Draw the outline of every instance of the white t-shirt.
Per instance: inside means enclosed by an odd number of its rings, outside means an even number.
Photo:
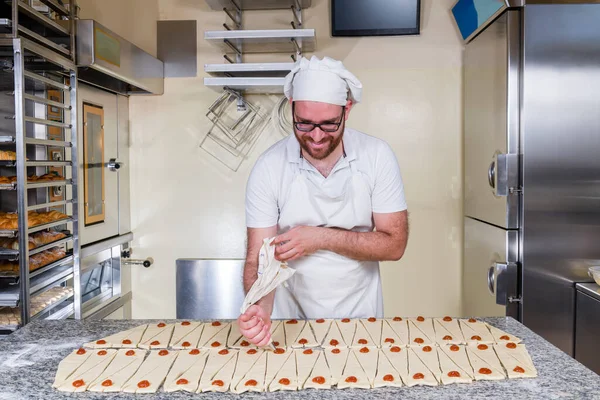
[[[298,167],[305,169],[309,172],[306,176],[325,191],[338,192],[351,175],[350,162],[356,163],[356,169],[364,174],[370,188],[372,208],[372,213],[390,213],[406,210],[407,208],[399,165],[394,153],[390,146],[382,140],[346,127],[344,132],[343,141],[345,156],[340,159],[327,178],[323,177],[311,164],[301,157],[300,146],[296,138],[293,134],[277,142],[261,155],[254,166],[247,183],[246,192],[246,225],[250,228],[265,228],[278,225],[279,211],[285,203],[292,182]]]

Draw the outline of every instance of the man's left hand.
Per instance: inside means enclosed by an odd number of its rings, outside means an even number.
[[[275,258],[280,261],[291,261],[313,253],[319,249],[322,242],[324,232],[324,228],[308,226],[298,226],[291,229],[287,232],[278,236],[273,240],[272,244],[276,245],[275,254]]]

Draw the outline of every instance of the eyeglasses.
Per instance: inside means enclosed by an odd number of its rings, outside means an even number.
[[[292,103],[292,111],[294,120],[293,122],[294,126],[298,131],[305,132],[310,132],[318,127],[324,132],[332,133],[337,131],[340,127],[344,120],[345,112],[345,106],[342,106],[342,112],[340,122],[336,123],[328,122],[320,124],[315,123],[303,122],[298,122],[295,120],[296,116],[295,111],[295,103]]]

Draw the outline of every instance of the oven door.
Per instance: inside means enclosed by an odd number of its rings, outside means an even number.
[[[121,296],[121,273],[120,246],[116,246],[89,256],[81,260],[81,285],[82,313],[84,318],[88,315],[95,313]]]

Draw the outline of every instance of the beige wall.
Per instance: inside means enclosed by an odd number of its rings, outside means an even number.
[[[305,27],[316,28],[318,34],[317,53],[341,59],[364,83],[364,103],[357,106],[350,117],[350,126],[386,140],[393,146],[402,168],[410,214],[411,232],[407,251],[402,261],[382,264],[386,315],[439,315],[460,313],[462,226],[461,58],[462,47],[449,12],[454,0],[423,0],[422,33],[419,37],[331,38],[329,31],[328,0],[313,0],[313,7],[305,11]],[[243,166],[235,173],[222,166],[198,147],[210,126],[204,115],[217,94],[203,86],[203,63],[221,62],[223,55],[203,40],[203,30],[219,30],[226,17],[223,13],[209,11],[204,2],[195,0],[159,0],[159,19],[196,19],[198,23],[198,78],[166,79],[164,96],[131,98],[131,129],[132,223],[135,236],[134,246],[137,257],[153,256],[156,264],[149,269],[135,268],[132,272],[134,297],[133,314],[135,318],[166,318],[175,316],[175,259],[188,257],[211,258],[243,258],[245,237],[244,212],[244,193],[247,176],[258,155],[279,138],[276,133],[266,131]],[[282,28],[292,19],[289,11],[247,13],[246,27]],[[249,56],[246,61],[261,59],[266,61],[289,60],[289,55]],[[261,101],[268,103],[275,100],[264,96]]]

